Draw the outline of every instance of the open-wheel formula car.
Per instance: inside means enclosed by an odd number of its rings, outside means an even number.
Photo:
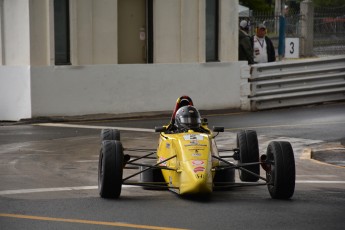
[[[217,149],[215,138],[219,133],[224,131],[224,127],[213,127],[212,132],[208,127],[207,120],[201,118],[198,110],[194,107],[191,98],[187,96],[181,96],[177,101],[170,123],[166,126],[156,127],[155,131],[160,133],[158,149],[127,149],[123,147],[120,138],[120,131],[113,129],[103,129],[101,133],[102,144],[99,158],[98,177],[99,194],[103,198],[118,198],[121,193],[122,185],[134,185],[141,186],[147,189],[168,189],[180,195],[209,194],[216,190],[223,190],[239,186],[246,186],[267,185],[270,196],[276,199],[288,199],[292,197],[295,189],[295,165],[293,149],[289,142],[281,141],[273,141],[269,143],[266,154],[260,156],[257,135],[254,130],[242,130],[237,133],[237,148],[231,149]],[[127,169],[137,169],[135,173],[124,176],[123,171]],[[235,181],[235,170],[239,170],[239,177],[241,181]],[[260,167],[265,170],[266,177],[260,176]],[[145,153],[141,155],[127,153],[132,151]]]

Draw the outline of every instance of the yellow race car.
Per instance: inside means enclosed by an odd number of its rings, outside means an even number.
[[[127,149],[123,147],[120,138],[120,131],[113,129],[104,129],[101,133],[102,144],[99,158],[98,177],[99,194],[103,198],[119,198],[121,191],[122,185],[133,185],[142,186],[146,189],[168,189],[180,195],[209,194],[216,190],[223,190],[240,186],[267,185],[271,198],[282,199],[288,199],[293,196],[295,185],[295,166],[293,150],[289,142],[275,141],[269,143],[266,154],[259,155],[257,133],[253,130],[243,130],[237,133],[237,149],[218,149],[215,138],[220,132],[224,132],[224,127],[214,127],[210,130],[207,124],[207,119],[202,119],[198,110],[194,107],[192,99],[186,95],[177,99],[170,123],[166,126],[156,127],[156,132],[160,133],[158,149]],[[130,175],[123,176],[123,169],[138,170]],[[239,182],[235,182],[235,170],[239,171]],[[265,171],[266,177],[260,176],[260,165]],[[142,156],[137,154],[143,152],[148,152]],[[135,154],[124,154],[124,152],[134,152]]]

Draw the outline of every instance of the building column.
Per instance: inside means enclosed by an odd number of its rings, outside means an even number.
[[[239,25],[238,18],[238,8],[239,0],[219,0],[219,58],[220,62],[229,62],[238,61],[238,23]]]

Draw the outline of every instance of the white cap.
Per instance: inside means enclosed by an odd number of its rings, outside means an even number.
[[[249,24],[246,20],[242,20],[240,23],[240,27],[243,28],[245,28],[249,26]]]

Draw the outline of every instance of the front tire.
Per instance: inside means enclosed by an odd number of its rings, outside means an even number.
[[[237,135],[237,148],[239,148],[240,152],[240,164],[259,162],[259,149],[257,135],[256,131],[252,130],[241,130]],[[240,169],[239,172],[240,177],[241,181],[248,182],[254,182],[258,181],[259,177],[251,174],[244,170]],[[255,174],[260,175],[260,167],[259,163],[255,165],[245,166],[243,168],[250,171]]]
[[[117,198],[120,196],[122,185],[123,165],[124,161],[124,157],[122,145],[120,141],[111,141],[107,140],[102,142],[101,150],[99,156],[98,179],[98,185],[99,193],[102,198]]]
[[[266,172],[266,177],[268,181],[268,189],[270,194],[272,198],[277,199],[288,199],[292,197],[294,193],[295,185],[295,166],[294,155],[292,147],[290,143],[281,141],[279,142],[274,141],[274,142],[269,143],[267,150],[267,162],[272,162],[271,169],[270,171]]]
[[[120,131],[115,129],[102,129],[101,132],[101,141],[108,140],[115,140],[120,141]]]

